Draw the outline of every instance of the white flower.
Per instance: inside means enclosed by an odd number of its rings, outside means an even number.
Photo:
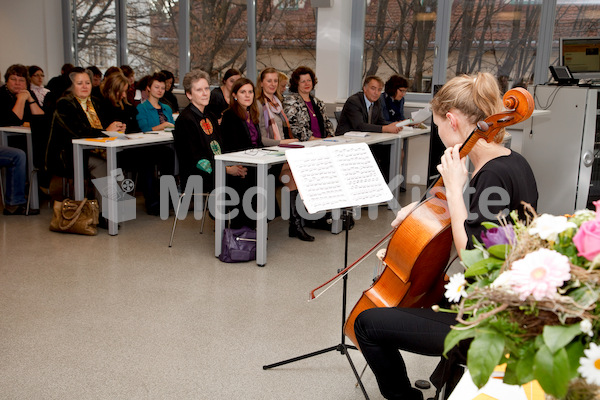
[[[463,273],[458,273],[450,277],[450,281],[443,287],[446,289],[445,296],[450,302],[459,302],[462,297],[468,297],[465,289],[467,282],[465,278]]]
[[[580,323],[580,329],[582,332],[583,333],[588,335],[593,338],[594,334],[592,330],[592,325],[591,321],[587,319],[583,319]]]
[[[596,385],[600,385],[600,347],[594,343],[590,343],[589,349],[584,350],[585,357],[581,357],[579,361],[580,365],[578,369],[578,373],[590,384]]]
[[[507,289],[507,290],[511,288],[510,283],[510,279],[511,271],[506,271],[502,273],[490,284],[491,289],[492,288],[503,289]]]
[[[532,225],[529,229],[529,233],[533,235],[537,235],[542,239],[552,241],[556,241],[560,233],[570,228],[577,228],[576,224],[572,222],[569,222],[565,216],[555,216],[548,214],[543,214],[535,219]]]

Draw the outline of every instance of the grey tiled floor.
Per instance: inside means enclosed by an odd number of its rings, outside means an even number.
[[[333,352],[266,371],[261,366],[334,345],[340,342],[342,284],[338,284],[314,302],[307,302],[309,291],[330,278],[343,264],[344,236],[311,230],[318,240],[310,244],[287,237],[287,222],[277,219],[269,224],[268,263],[263,269],[253,263],[223,264],[214,257],[213,221],[207,221],[203,235],[199,234],[200,222],[189,217],[178,225],[173,248],[167,248],[172,221],[146,215],[138,206],[138,219],[123,223],[118,236],[111,237],[103,229],[95,238],[48,232],[51,210],[44,204],[40,216],[0,218],[0,399],[363,399],[344,355]],[[388,231],[394,213],[380,206],[378,220],[371,220],[364,214],[350,233],[350,260],[358,257]],[[349,310],[371,282],[375,261],[373,256],[349,274],[348,304]],[[413,379],[428,379],[438,359],[407,354],[406,358]],[[371,399],[381,399],[374,377],[368,368],[363,380]],[[366,364],[358,351],[350,353],[359,370]]]

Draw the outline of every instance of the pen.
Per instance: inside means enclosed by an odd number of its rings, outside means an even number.
[[[338,140],[334,139],[323,139],[323,141],[334,142],[338,142]]]
[[[262,148],[260,149],[264,151],[275,152],[279,152],[280,150],[275,149]]]

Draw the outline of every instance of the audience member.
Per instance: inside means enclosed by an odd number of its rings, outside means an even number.
[[[278,71],[274,68],[270,67],[263,70],[259,77],[258,83],[256,87],[257,91],[256,96],[259,108],[260,117],[259,122],[263,144],[267,146],[296,142],[299,140],[293,137],[288,119],[283,110],[280,96],[278,92]]]
[[[9,67],[5,74],[5,79],[6,83],[0,89],[0,126],[21,126],[25,122],[31,121],[31,115],[43,115],[44,112],[34,98],[31,93],[27,88],[29,79],[28,70],[24,65],[18,64],[14,64]]]
[[[102,105],[105,120],[110,121],[118,121],[122,123],[125,128],[125,133],[141,132],[136,119],[137,113],[136,108],[127,101],[127,96],[129,85],[128,79],[121,73],[113,73],[105,78],[101,85]]]
[[[190,102],[177,119],[173,135],[180,168],[181,186],[185,188],[189,176],[200,175],[203,179],[203,191],[209,191],[214,188],[214,156],[221,154],[221,145],[218,124],[211,114],[206,113],[206,107],[209,103],[210,97],[209,75],[205,72],[200,70],[192,70],[184,76],[183,84],[186,95]],[[227,166],[226,171],[228,175],[244,177],[247,171],[245,167],[237,166]]]
[[[100,90],[100,86],[102,82],[103,78],[102,74],[100,70],[97,66],[90,66],[86,68],[92,73],[92,96],[94,96],[100,98],[102,97],[102,94]]]
[[[240,71],[234,68],[230,68],[224,73],[220,86],[211,91],[210,102],[207,108],[207,111],[213,114],[215,118],[220,119],[224,110],[228,108],[231,94],[231,89],[236,80],[241,77]]]
[[[72,82],[70,92],[59,100],[54,114],[46,158],[47,165],[50,172],[56,175],[66,177],[73,177],[73,152],[72,139],[102,137],[102,131],[124,131],[125,127],[123,123],[116,121],[108,122],[104,115],[100,100],[91,96],[92,82],[91,74],[78,67],[73,69],[69,75]],[[88,170],[90,175],[94,178],[106,176],[106,160],[102,154],[93,152],[86,152]]]
[[[35,215],[39,214],[39,209],[30,209],[28,214],[26,208],[25,190],[26,174],[26,155],[22,150],[10,147],[0,147],[0,167],[6,168],[6,182],[4,202],[5,203],[3,213],[4,215]]]
[[[405,119],[404,112],[404,104],[405,100],[404,97],[408,90],[408,83],[407,79],[399,75],[393,75],[385,82],[385,89],[380,98],[380,104],[383,115],[383,119],[388,123],[401,121]]]
[[[30,90],[38,104],[43,108],[44,104],[44,100],[46,96],[50,91],[50,90],[44,87],[44,71],[38,66],[33,65],[28,68],[28,72],[30,79]]]
[[[148,81],[152,75],[144,75],[135,85],[136,89],[134,101],[132,104],[138,105],[144,102],[148,99]]]
[[[312,95],[311,92],[317,83],[317,79],[314,72],[310,67],[302,66],[295,69],[292,74],[289,88],[290,92],[284,99],[283,104],[285,113],[288,117],[293,135],[298,139],[302,141],[306,141],[315,138],[321,138],[329,136],[333,136],[334,132],[333,124],[326,115],[324,103],[320,100]]]
[[[132,105],[136,106],[140,103],[135,101],[136,88],[135,83],[135,73],[133,69],[128,65],[121,65],[120,68],[125,77],[127,78],[129,83],[127,95],[127,102]]]
[[[223,148],[225,152],[230,152],[263,147],[259,124],[260,116],[253,83],[248,78],[239,78],[232,88],[230,106],[223,114],[221,126]],[[297,209],[298,190],[287,163],[271,167],[269,173],[279,177],[280,181],[290,190],[291,213],[289,224],[289,236],[299,238],[304,241],[314,241],[314,237],[306,233],[303,226],[303,221]],[[245,181],[238,179],[231,179],[234,187],[238,189],[240,198],[243,198],[245,192],[256,183],[256,168],[251,168]],[[235,227],[243,225],[255,227],[255,223],[240,210],[239,218],[231,220]]]
[[[159,185],[155,172],[157,168],[164,174],[170,175],[173,173],[174,157],[172,150],[168,146],[157,145],[139,148],[129,149],[125,152],[120,153],[119,164],[124,170],[131,170],[137,172],[145,201],[146,210],[149,215],[159,215],[160,209]],[[105,120],[122,122],[125,133],[140,132],[136,117],[137,113],[136,107],[128,103],[127,98],[129,83],[128,79],[121,73],[112,73],[104,79],[101,86],[104,99],[102,106]]]
[[[160,72],[164,74],[166,78],[165,85],[165,93],[161,101],[170,107],[173,113],[179,113],[179,107],[177,97],[173,94],[174,84],[174,77],[173,73],[167,70],[161,70]]]
[[[137,120],[140,128],[143,132],[152,131],[160,131],[174,126],[174,122],[171,108],[160,101],[164,95],[165,89],[165,82],[166,78],[164,74],[160,73],[155,73],[147,80],[148,100],[138,105],[137,108],[138,113]]]
[[[69,89],[71,85],[71,81],[69,75],[72,69],[75,68],[73,64],[67,63],[61,67],[61,71],[60,75],[54,77],[48,82],[47,87],[53,95],[53,99],[54,103],[61,97],[63,96],[65,92]]]
[[[343,107],[335,134],[342,135],[347,132],[352,131],[394,133],[398,133],[402,128],[396,126],[396,123],[386,124],[381,112],[379,99],[384,85],[382,80],[376,76],[367,76],[364,81],[363,86],[363,90],[350,96],[345,103]]]
[[[284,73],[280,71],[278,71],[278,77],[279,81],[278,86],[278,92],[280,97],[282,98],[289,93],[288,88],[289,77]]]

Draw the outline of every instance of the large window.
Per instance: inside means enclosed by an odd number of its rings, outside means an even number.
[[[367,8],[365,23],[364,68],[364,76],[371,75],[378,75],[385,80],[392,74],[401,74],[408,78],[411,83],[410,92],[429,92],[434,60],[435,31],[437,0],[419,0],[415,1],[395,0],[372,0]]]
[[[257,5],[257,68],[259,72],[266,67],[273,67],[289,75],[297,67],[303,65],[316,69],[316,26],[315,9],[311,7],[310,0],[258,0]]]
[[[229,68],[236,68],[242,71],[246,70],[247,29],[247,19],[246,0],[225,1],[221,0],[190,0],[190,52],[192,69],[202,69],[210,74],[214,84],[220,83],[221,75]]]
[[[527,84],[531,79],[535,64],[536,46],[538,38],[542,0],[515,0],[511,1],[499,0],[492,1],[470,0],[461,0],[453,3],[450,27],[450,36],[447,79],[463,73],[489,72],[497,76],[502,90],[506,91],[516,84]]]
[[[115,1],[111,0],[81,0],[79,1],[74,1],[74,18],[75,36],[74,40],[75,46],[75,52],[74,56],[76,65],[84,67],[95,65],[103,71],[111,66],[116,65],[117,59],[117,31],[115,5]]]
[[[179,66],[178,37],[177,21],[179,5],[177,0],[127,0],[126,6],[127,18],[127,27],[128,63],[133,69],[138,77],[153,73],[160,70],[168,70],[174,73],[177,79]]]

